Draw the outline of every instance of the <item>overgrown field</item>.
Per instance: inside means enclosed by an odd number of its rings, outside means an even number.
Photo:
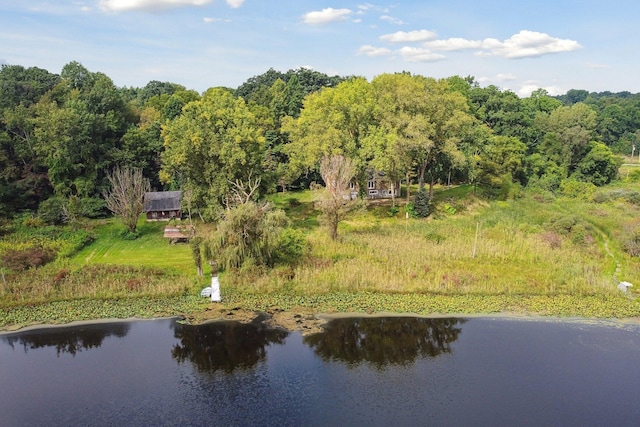
[[[616,287],[619,281],[640,282],[640,192],[629,182],[623,186],[611,186],[580,198],[558,198],[548,195],[530,195],[514,200],[489,202],[473,195],[471,186],[438,190],[428,219],[406,218],[402,200],[398,209],[392,209],[389,203],[377,203],[340,225],[338,241],[332,241],[318,223],[310,192],[275,194],[270,201],[286,210],[295,227],[304,231],[309,245],[305,257],[296,265],[281,265],[269,270],[256,267],[224,272],[221,277],[224,305],[252,310],[292,310],[302,308],[323,312],[399,312],[424,314],[512,312],[562,316],[605,317],[640,317],[636,293],[622,294]],[[117,221],[88,222],[81,230],[48,231],[54,244],[41,235],[42,227],[30,227],[29,222],[5,234],[0,241],[0,257],[13,249],[27,247],[37,240],[55,249],[58,259],[43,266],[22,271],[4,268],[0,291],[0,327],[35,322],[60,322],[90,318],[171,315],[206,309],[207,301],[198,297],[200,289],[208,284],[208,277],[197,277],[189,244],[170,245],[162,236],[163,223],[140,223],[138,238],[130,240]]]
[[[624,252],[622,246],[630,230],[638,227],[638,206],[620,199],[599,203],[541,197],[526,197],[515,201],[487,203],[470,195],[452,200],[444,190],[438,197],[434,214],[427,220],[406,219],[402,210],[389,218],[389,208],[381,205],[341,225],[339,241],[331,241],[321,229],[311,229],[308,234],[310,245],[308,257],[297,266],[281,268],[267,274],[235,274],[232,281],[237,288],[249,292],[291,292],[295,294],[362,291],[377,292],[406,292],[451,295],[587,295],[617,293],[616,284],[621,280],[633,281],[640,276],[639,261]]]

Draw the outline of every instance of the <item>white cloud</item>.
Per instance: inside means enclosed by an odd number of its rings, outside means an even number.
[[[555,96],[563,94],[567,91],[563,90],[556,86],[546,86],[544,87],[539,85],[534,81],[525,81],[521,86],[516,92],[520,97],[530,97],[533,92],[539,89],[543,89],[546,90],[549,96]]]
[[[609,68],[610,66],[606,64],[590,63],[588,65],[587,63],[587,68],[592,69],[598,69]]]
[[[517,78],[514,74],[510,73],[500,73],[496,75],[496,77],[497,81],[501,82],[512,81],[517,79]]]
[[[368,3],[363,3],[365,4],[360,4],[356,7],[359,9],[359,13],[363,13],[371,10],[384,13],[388,13],[389,12],[389,8],[378,6]]]
[[[372,57],[386,56],[394,54],[390,49],[384,48],[375,47],[370,45],[366,45],[359,48],[357,53],[360,55],[364,55]]]
[[[398,18],[396,18],[388,15],[384,15],[380,17],[380,19],[391,23],[397,25],[403,25],[406,23]]]
[[[442,51],[450,51],[470,49],[477,49],[483,47],[483,42],[479,41],[469,40],[461,38],[452,38],[448,39],[436,40],[424,43],[424,46],[431,49]]]
[[[242,6],[245,1],[246,0],[226,0],[226,2],[230,7],[234,8],[238,8]]]
[[[230,19],[214,18],[208,17],[204,17],[203,20],[205,23],[209,23],[226,22],[231,22],[231,20]]]
[[[523,30],[518,33],[503,41],[492,38],[487,38],[483,40],[471,40],[460,38],[454,38],[439,40],[435,40],[424,43],[424,47],[439,51],[451,51],[471,49],[481,49],[476,54],[479,56],[499,56],[512,59],[530,57],[535,57],[553,53],[573,51],[582,47],[577,41],[566,39],[561,39],[552,37],[548,34],[525,30]]]
[[[411,47],[405,46],[399,50],[400,55],[408,62],[431,62],[443,59],[446,57],[440,54],[435,53],[428,49],[415,47]]]
[[[395,33],[389,34],[384,35],[380,37],[381,40],[394,43],[401,43],[420,42],[430,40],[436,37],[436,33],[428,30],[417,30],[408,32],[400,31]]]
[[[142,10],[145,11],[159,11],[187,6],[202,6],[212,2],[212,0],[100,0],[100,6],[103,10],[115,12],[124,11]]]
[[[346,19],[353,12],[349,9],[340,9],[326,8],[321,11],[314,11],[306,13],[303,17],[303,21],[308,24],[315,25],[320,24],[324,24],[337,21],[342,21]]]
[[[503,42],[493,39],[484,39],[482,48],[487,49],[481,53],[484,55],[490,55],[499,56],[507,58],[520,58],[541,56],[546,54],[573,51],[582,47],[577,41],[566,39],[555,38],[545,33],[523,30]]]

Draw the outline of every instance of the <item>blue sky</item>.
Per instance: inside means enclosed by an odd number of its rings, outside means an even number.
[[[75,60],[89,69],[107,74],[119,86],[143,86],[151,80],[170,81],[201,92],[212,86],[237,87],[249,78],[273,68],[280,71],[306,67],[331,75],[359,75],[370,79],[381,73],[405,71],[436,78],[471,75],[484,86],[493,84],[527,97],[536,88],[544,88],[554,95],[574,89],[640,92],[640,2],[615,0],[605,1],[542,0],[525,2],[498,0],[419,0],[383,2],[284,0],[12,0],[0,3],[0,64],[36,66],[58,74],[64,65]]]

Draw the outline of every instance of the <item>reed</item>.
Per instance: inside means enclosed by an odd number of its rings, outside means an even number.
[[[286,274],[259,274],[238,272],[230,281],[241,291],[251,293],[289,292],[297,294],[337,292],[376,292],[399,293],[405,292],[447,295],[582,295],[615,294],[616,290],[616,266],[620,264],[622,273],[636,274],[638,262],[623,254],[616,239],[623,213],[629,210],[616,206],[561,200],[543,203],[533,198],[527,198],[517,201],[472,204],[452,215],[442,215],[435,219],[421,220],[364,215],[342,224],[341,239],[334,242],[318,229],[308,233],[311,250],[305,260]],[[569,231],[562,228],[562,220],[569,216],[574,223]],[[616,219],[608,219],[609,212],[615,215]]]

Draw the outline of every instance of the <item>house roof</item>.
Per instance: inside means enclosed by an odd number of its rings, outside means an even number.
[[[145,212],[153,212],[164,211],[181,210],[181,205],[182,191],[165,191],[161,192],[147,192],[144,197]]]

